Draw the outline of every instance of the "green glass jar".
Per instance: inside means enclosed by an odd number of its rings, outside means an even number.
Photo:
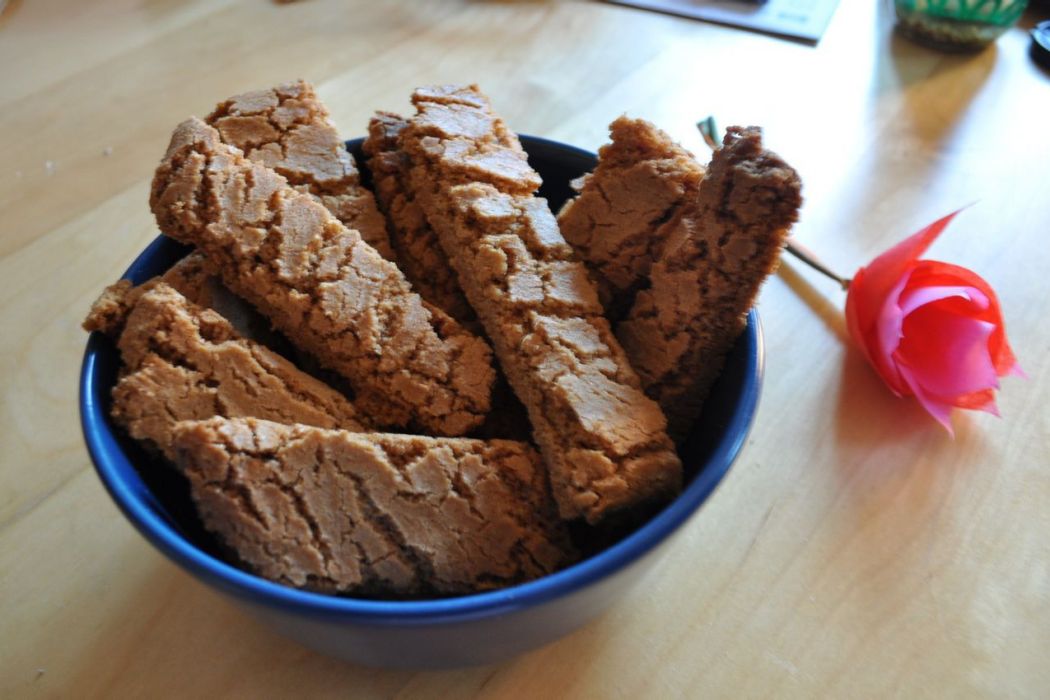
[[[966,51],[979,50],[996,39],[1019,19],[1027,5],[1027,0],[895,0],[898,32],[918,42],[939,49],[953,51]]]

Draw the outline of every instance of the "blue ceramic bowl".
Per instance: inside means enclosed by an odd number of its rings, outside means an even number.
[[[685,488],[680,496],[632,533],[579,563],[547,577],[506,589],[452,598],[409,601],[383,601],[330,596],[293,589],[260,578],[226,563],[195,517],[185,482],[172,470],[153,464],[153,459],[112,424],[108,416],[111,392],[119,367],[119,355],[112,342],[100,334],[92,334],[87,344],[80,382],[81,421],[86,443],[101,480],[127,518],[147,540],[176,564],[288,636],[319,651],[363,664],[394,667],[435,668],[494,662],[553,641],[592,620],[626,592],[667,548],[673,535],[694,515],[729,469],[743,445],[753,419],[760,391],[763,350],[758,316],[752,310],[745,331],[730,354],[724,370],[706,402],[703,414],[681,452],[685,468]],[[548,198],[555,212],[571,193],[569,181],[594,167],[595,155],[560,143],[522,136],[522,143],[545,184],[540,194]],[[186,248],[160,236],[135,261],[124,275],[137,283],[161,273],[186,253]],[[347,144],[360,162],[360,139]]]

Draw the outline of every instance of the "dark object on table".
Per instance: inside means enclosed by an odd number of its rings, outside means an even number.
[[[1044,68],[1050,70],[1050,20],[1039,23],[1031,30],[1032,42],[1030,51],[1032,59]]]

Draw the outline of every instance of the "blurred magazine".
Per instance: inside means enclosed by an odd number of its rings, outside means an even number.
[[[715,0],[606,0],[614,3],[662,12],[796,38],[816,43],[825,31],[836,8],[838,0]]]

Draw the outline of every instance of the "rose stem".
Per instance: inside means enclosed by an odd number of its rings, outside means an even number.
[[[793,239],[789,238],[786,244],[786,250],[800,260],[822,274],[835,281],[840,285],[843,290],[848,290],[851,279],[842,277],[834,272],[829,268],[807,247]]]
[[[786,250],[804,263],[838,283],[846,291],[850,283],[850,279],[838,275],[825,264],[820,259],[812,250],[793,239],[789,239],[786,245]],[[718,130],[713,116],[709,116],[696,124],[705,143],[714,151],[719,147],[715,135]]]

